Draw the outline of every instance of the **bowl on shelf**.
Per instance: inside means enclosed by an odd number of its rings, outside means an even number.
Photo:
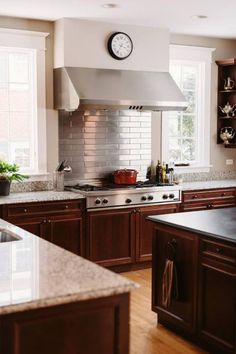
[[[230,144],[230,140],[232,140],[233,139],[235,135],[235,131],[234,128],[230,127],[223,127],[222,129],[221,127],[220,134],[220,138],[222,139],[224,144],[226,145]]]

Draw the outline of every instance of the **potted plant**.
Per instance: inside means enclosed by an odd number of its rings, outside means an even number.
[[[1,196],[5,196],[9,195],[10,191],[10,186],[12,181],[16,181],[21,182],[25,179],[29,178],[29,176],[23,175],[19,173],[18,174],[19,168],[19,166],[15,164],[10,164],[4,161],[0,160],[0,194]]]

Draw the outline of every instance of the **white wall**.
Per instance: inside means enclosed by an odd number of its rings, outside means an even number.
[[[169,31],[166,29],[162,29],[147,27],[115,24],[83,20],[65,19],[61,19],[55,22],[55,37],[54,60],[54,67],[67,66],[74,66],[100,68],[136,70],[159,71],[168,71],[169,53]],[[134,47],[131,56],[124,60],[119,61],[112,58],[107,51],[107,41],[110,35],[117,31],[125,32],[132,38]]]

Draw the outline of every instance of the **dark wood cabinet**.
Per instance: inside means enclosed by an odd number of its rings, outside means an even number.
[[[218,89],[217,94],[218,92],[217,107],[217,144],[223,144],[223,140],[220,137],[220,133],[222,128],[228,127],[232,127],[236,132],[236,123],[235,106],[233,111],[229,113],[230,119],[226,114],[221,112],[220,106],[223,108],[228,103],[232,108],[236,103],[236,58],[229,59],[216,61],[216,63],[218,66]],[[229,148],[236,148],[236,133],[235,136],[228,144],[223,146]],[[227,90],[227,83],[228,79],[233,80],[229,82],[229,87]]]
[[[231,242],[218,240],[212,237],[206,237],[193,232],[187,231],[161,224],[156,224],[153,235],[153,262],[152,295],[152,310],[158,313],[158,321],[178,333],[196,342],[206,348],[210,353],[219,354],[235,354],[236,350],[236,245]],[[168,245],[172,243],[175,248],[175,260],[178,278],[179,297],[176,299],[172,297],[169,307],[163,306],[162,297],[162,284],[164,268],[168,250]]]
[[[232,247],[224,243],[214,242],[211,240],[201,240],[201,250],[199,268],[198,321],[198,336],[205,344],[214,351],[216,347],[221,353],[235,353],[236,333],[236,247]]]
[[[170,204],[168,205],[163,205],[149,206],[138,208],[138,211],[136,215],[136,221],[137,225],[136,230],[136,261],[139,262],[152,261],[152,241],[153,227],[153,223],[146,219],[148,216],[155,215],[168,214],[177,212],[178,208],[178,204]]]
[[[92,211],[87,213],[87,240],[88,244],[87,255],[89,259],[103,266],[110,266],[133,263],[135,259],[135,213],[133,209],[119,209],[115,210],[110,210]]]
[[[86,354],[129,354],[129,293],[111,296],[61,305],[3,315],[0,315],[0,325],[1,331],[0,354]]]
[[[190,335],[194,333],[196,329],[196,309],[197,277],[198,240],[194,235],[193,235],[167,227],[158,226],[158,229],[154,230],[153,249],[153,267],[152,282],[153,286],[152,291],[152,307],[153,311],[158,312],[158,321],[164,324],[168,323],[171,327],[175,327],[182,332]],[[172,299],[169,307],[167,309],[162,303],[162,279],[168,254],[168,248],[171,244],[175,251],[175,262],[177,271],[178,291],[178,299]]]
[[[228,188],[226,189],[214,189],[208,190],[186,191],[182,191],[182,203],[180,207],[181,211],[193,211],[213,209],[230,207],[235,206],[236,202],[235,197],[235,188]]]
[[[83,231],[84,227],[83,223],[84,207],[82,201],[59,201],[57,202],[27,203],[8,205],[3,206],[3,217],[8,221],[30,232],[72,252],[80,255],[84,255],[84,233]]]

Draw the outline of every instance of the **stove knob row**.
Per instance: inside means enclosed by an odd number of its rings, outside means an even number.
[[[101,201],[102,200],[98,198],[95,200],[95,204],[98,205],[100,205],[102,203],[103,204],[107,204],[108,203],[108,199],[104,199]]]
[[[176,196],[172,193],[168,195],[167,194],[163,194],[162,197],[162,199],[167,200],[169,198],[170,199],[174,199],[175,197]]]

